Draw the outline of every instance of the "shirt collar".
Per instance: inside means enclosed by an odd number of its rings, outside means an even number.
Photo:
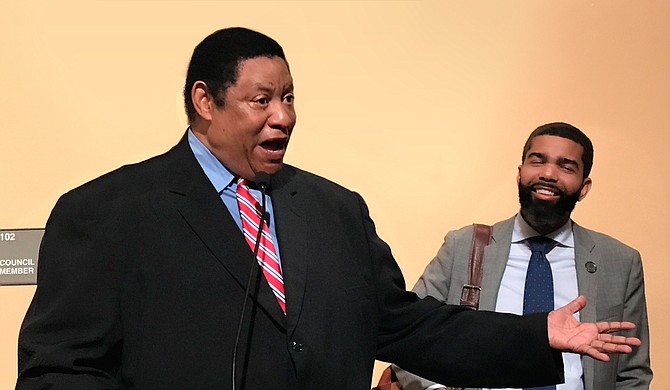
[[[523,219],[520,212],[515,216],[514,227],[512,237],[512,242],[515,243],[521,242],[531,237],[540,235]],[[569,219],[562,227],[546,235],[545,236],[558,242],[561,246],[568,247],[574,247],[574,237],[572,229],[573,221]]]
[[[189,127],[187,136],[188,138],[189,145],[194,154],[196,159],[211,182],[219,194],[220,194],[228,187],[236,183],[236,178],[211,152],[193,133],[190,127]]]

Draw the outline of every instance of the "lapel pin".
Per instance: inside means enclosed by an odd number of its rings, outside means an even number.
[[[585,263],[585,267],[588,273],[595,273],[597,270],[597,266],[594,262],[590,261],[589,261]]]

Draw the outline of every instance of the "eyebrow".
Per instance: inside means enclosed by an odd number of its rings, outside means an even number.
[[[257,89],[264,92],[273,92],[275,89],[271,87],[264,83],[258,82],[253,85],[256,89]],[[281,89],[282,93],[285,93],[289,91],[293,91],[294,89],[293,83],[291,82],[285,86]]]
[[[293,82],[288,83],[290,84],[285,85],[285,86],[282,91],[283,93],[292,92],[294,91],[294,86]]]
[[[546,160],[546,156],[542,153],[538,152],[530,152],[526,157],[526,159],[528,159],[532,157],[536,157],[542,160]]]
[[[579,163],[577,161],[563,157],[560,157],[557,162],[558,162],[559,165],[574,165],[575,167],[579,167]]]
[[[564,157],[559,157],[556,162],[559,165],[575,165],[573,166],[578,167],[580,166],[578,161],[574,160]],[[527,159],[528,159],[532,157],[536,157],[543,161],[547,161],[548,160],[545,154],[544,154],[540,152],[530,152],[526,158]]]

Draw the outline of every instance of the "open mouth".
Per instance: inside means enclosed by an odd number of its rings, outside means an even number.
[[[261,143],[260,146],[267,150],[272,151],[280,151],[285,149],[287,145],[288,141],[288,139],[276,139],[274,140],[268,140]]]
[[[553,186],[545,184],[537,184],[532,186],[532,191],[539,196],[545,198],[556,197],[562,194],[561,190]]]

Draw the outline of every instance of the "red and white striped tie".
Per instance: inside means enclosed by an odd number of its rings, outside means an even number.
[[[267,223],[264,223],[257,256],[257,260],[270,287],[277,298],[279,304],[283,312],[286,313],[283,277],[276,249],[269,231]],[[252,251],[255,246],[261,214],[261,208],[260,204],[250,192],[248,187],[244,179],[239,179],[236,193],[241,219],[244,236]]]

